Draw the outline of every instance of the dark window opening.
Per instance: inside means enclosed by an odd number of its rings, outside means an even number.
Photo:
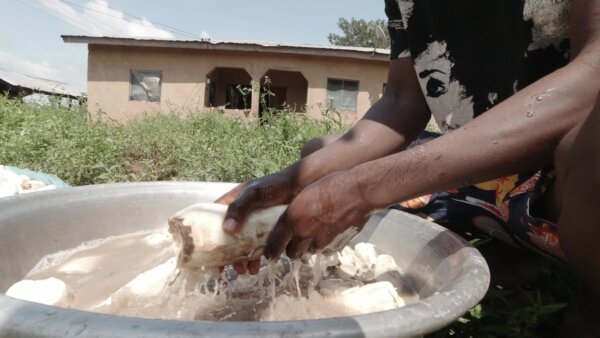
[[[226,92],[226,109],[248,109],[251,107],[252,97],[252,89],[251,85],[228,84]]]

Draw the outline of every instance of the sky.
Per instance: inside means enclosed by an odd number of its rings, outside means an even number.
[[[87,44],[65,44],[60,35],[83,35],[198,39],[260,41],[321,45],[329,45],[327,38],[328,33],[341,33],[336,25],[340,17],[372,20],[385,18],[383,0],[190,0],[0,0],[0,68],[33,76],[64,82],[73,87],[85,91],[87,68]]]

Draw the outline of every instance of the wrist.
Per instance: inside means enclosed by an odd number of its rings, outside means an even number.
[[[327,163],[322,161],[316,156],[311,155],[311,156],[301,159],[295,162],[281,171],[280,174],[284,175],[289,183],[289,187],[293,191],[295,196],[307,186],[317,181],[329,173],[325,169]]]
[[[411,180],[406,178],[409,174],[404,167],[396,164],[398,155],[366,163],[358,166],[352,169],[353,174],[356,178],[358,189],[361,199],[368,209],[373,210],[380,210],[409,197],[414,187],[408,184]]]
[[[297,195],[307,186],[318,179],[313,179],[312,169],[307,165],[303,159],[295,162],[289,166],[277,173],[282,176],[285,181],[286,181],[291,192],[294,197]]]
[[[387,206],[376,202],[372,197],[373,183],[370,176],[359,166],[348,170],[344,173],[346,177],[345,179],[345,183],[351,182],[353,189],[352,193],[357,197],[358,207],[366,212],[369,212],[380,209]]]

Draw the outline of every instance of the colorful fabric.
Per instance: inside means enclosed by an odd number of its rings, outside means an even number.
[[[570,50],[569,34],[570,0],[384,0],[391,42],[391,60],[411,56],[423,92],[431,112],[442,132],[457,129],[527,86],[568,63]],[[400,204],[398,208],[424,216],[462,234],[475,233],[491,236],[514,245],[524,245],[564,260],[559,244],[557,225],[532,215],[532,206],[552,180],[552,172],[541,170],[536,172],[518,174],[467,187],[420,197]],[[436,135],[423,134],[417,142],[422,143]]]
[[[405,201],[394,207],[407,212],[419,215],[424,218],[435,222],[457,233],[467,236],[489,236],[518,247],[524,246],[558,259],[565,261],[565,257],[560,247],[557,225],[533,214],[532,207],[538,198],[546,192],[547,188],[553,181],[553,171],[540,170],[536,172],[517,174],[462,188],[427,195]],[[420,136],[418,143],[422,143],[424,138],[431,138],[432,132]]]

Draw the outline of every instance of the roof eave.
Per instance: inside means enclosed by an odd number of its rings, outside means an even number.
[[[366,60],[373,60],[388,61],[389,55],[389,50],[385,49],[345,47],[331,46],[333,47],[269,43],[267,44],[255,42],[237,42],[221,41],[199,40],[175,40],[153,39],[142,39],[110,37],[77,36],[71,35],[62,35],[64,43],[83,43],[91,45],[103,45],[124,46],[145,47],[168,48],[198,49],[220,51],[237,51],[267,53],[295,54],[300,55],[323,56],[342,58],[348,58]]]

